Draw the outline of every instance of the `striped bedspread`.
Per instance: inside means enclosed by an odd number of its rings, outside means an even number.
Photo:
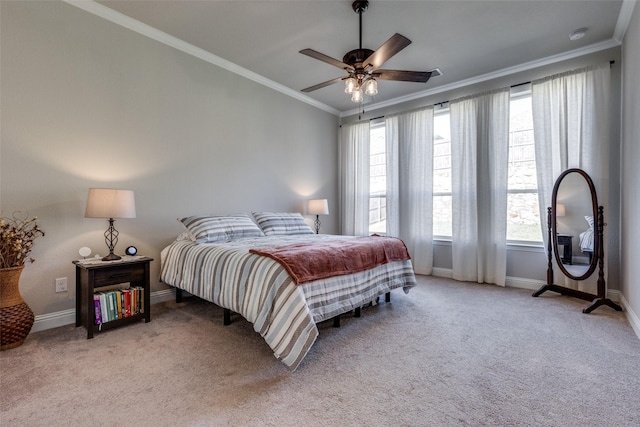
[[[345,236],[317,235],[293,235],[244,238],[222,243],[197,244],[189,240],[177,240],[163,250],[161,256],[161,281],[240,314],[253,325],[254,330],[262,336],[273,351],[275,356],[292,369],[296,369],[315,341],[318,335],[317,323],[357,308],[394,289],[402,287],[406,294],[416,283],[411,261],[401,261],[385,264],[363,272],[313,281],[297,287],[284,268],[277,262],[270,258],[249,253],[249,249],[308,242],[311,238],[319,242],[350,238]]]

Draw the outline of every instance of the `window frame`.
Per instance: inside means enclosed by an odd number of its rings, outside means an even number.
[[[380,230],[372,230],[371,215],[371,200],[376,199],[380,200],[383,199],[386,201],[387,196],[386,187],[386,135],[385,138],[385,151],[384,149],[385,157],[385,190],[382,194],[380,192],[374,194],[370,186],[368,200],[369,200],[368,207],[369,218],[368,229],[368,234],[374,233],[386,235],[386,225],[384,231]],[[379,120],[371,121],[370,124],[370,128],[369,132],[371,134],[375,130],[382,128],[386,133],[385,126],[385,122],[383,118]],[[382,203],[379,203],[377,208],[380,212],[384,208],[384,221],[386,221],[386,203],[382,207]],[[371,159],[372,155],[370,151],[369,158]],[[371,184],[371,173],[369,179]],[[375,224],[378,224],[383,221],[379,221]],[[371,137],[370,139],[370,147],[371,145]],[[370,165],[370,172],[371,170],[371,163]]]
[[[531,84],[524,84],[522,85],[511,88],[510,99],[510,103],[523,98],[530,98],[532,95],[531,88]],[[519,240],[506,238],[507,245],[517,246],[538,247],[542,247],[544,244],[544,237],[542,231],[541,224],[539,224],[540,230],[540,240]],[[537,181],[535,189],[527,188],[519,189],[507,188],[507,196],[514,194],[538,194]],[[540,222],[544,221],[544,218],[540,218]],[[511,122],[510,124],[510,134],[511,132]]]

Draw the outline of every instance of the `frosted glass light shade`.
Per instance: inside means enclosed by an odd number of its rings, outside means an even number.
[[[85,212],[85,218],[135,218],[136,214],[134,192],[130,190],[124,190],[101,188],[90,188],[89,190]]]
[[[328,203],[327,199],[313,199],[308,201],[307,214],[312,215],[329,215]]]
[[[352,94],[357,85],[357,82],[355,78],[351,77],[350,77],[345,80],[345,93],[350,94]]]
[[[556,204],[556,216],[566,216],[566,209],[564,204]]]
[[[375,79],[371,79],[366,82],[365,87],[365,93],[370,96],[376,95],[378,93],[377,82]]]
[[[359,88],[358,88],[354,90],[352,94],[351,101],[358,103],[362,101],[363,97],[362,90]]]

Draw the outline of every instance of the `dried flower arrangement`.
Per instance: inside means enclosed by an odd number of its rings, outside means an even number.
[[[34,240],[39,236],[45,236],[44,232],[37,224],[37,216],[29,220],[28,215],[22,215],[21,212],[15,212],[12,218],[0,218],[0,268],[5,268],[18,267],[23,265],[27,262],[34,262],[33,258],[29,257],[32,249]]]

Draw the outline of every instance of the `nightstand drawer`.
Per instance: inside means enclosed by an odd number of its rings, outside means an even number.
[[[145,273],[143,265],[139,264],[140,265],[120,266],[116,268],[98,269],[94,272],[94,287],[99,287],[129,282],[138,282],[144,280],[144,275]]]

